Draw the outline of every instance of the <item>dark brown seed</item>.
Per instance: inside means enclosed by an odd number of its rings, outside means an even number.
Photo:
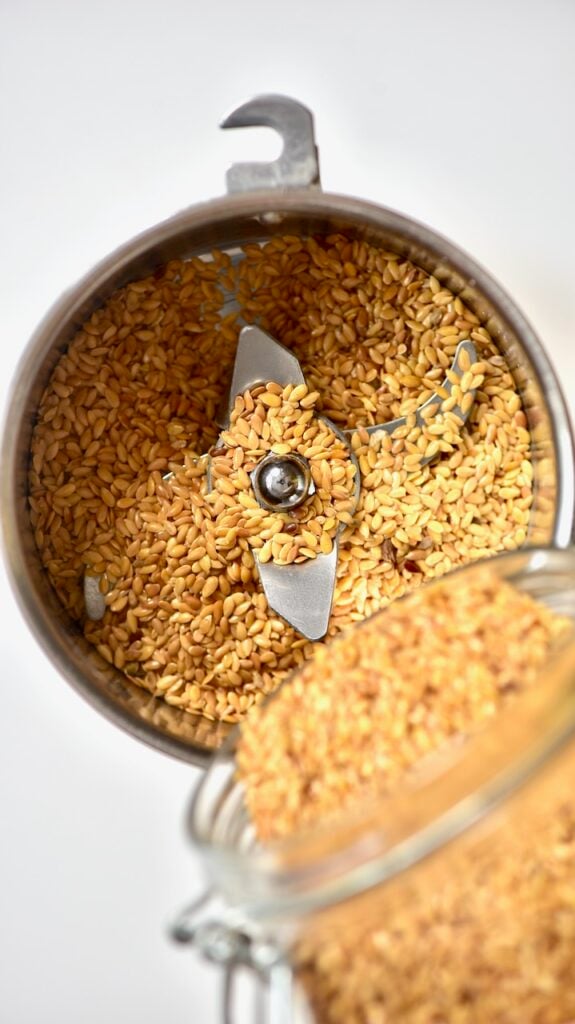
[[[420,565],[415,561],[411,559],[406,559],[403,563],[403,568],[407,569],[410,573],[422,573],[423,571]]]
[[[394,568],[397,564],[397,552],[392,542],[388,537],[383,541],[382,548],[382,556],[383,560],[389,562]]]
[[[309,514],[309,510],[305,504],[294,509],[290,510],[289,514],[291,518],[299,522],[307,518]]]

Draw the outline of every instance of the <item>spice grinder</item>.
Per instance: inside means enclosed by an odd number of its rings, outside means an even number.
[[[529,520],[528,544],[566,546],[571,538],[574,512],[573,444],[566,409],[555,374],[536,335],[508,296],[471,258],[433,231],[388,209],[353,198],[322,192],[312,118],[307,108],[284,96],[261,96],[236,109],[222,127],[267,126],[278,132],[284,142],[281,157],[269,164],[238,164],[227,173],[228,195],[190,208],[143,233],[103,261],[54,306],[36,332],[18,368],[4,431],[3,515],[8,566],[21,608],[40,644],[65,677],[98,709],[127,731],[162,751],[203,766],[229,732],[229,724],[194,715],[170,705],[131,683],[117,667],[113,667],[89,644],[52,589],[40,560],[28,513],[28,474],[32,436],[41,397],[52,372],[79,328],[117,289],[155,272],[170,261],[201,257],[218,250],[234,260],[244,246],[260,246],[279,236],[313,237],[337,234],[410,260],[461,299],[490,332],[513,375],[530,431],[534,480],[534,499]],[[251,479],[262,505],[313,499],[307,466],[280,453]],[[302,602],[296,599],[289,608],[281,594],[287,575],[271,580],[261,558],[261,581],[269,603],[288,621],[299,612]],[[305,614],[302,629],[315,638],[325,631],[325,614],[311,626]],[[286,387],[303,386],[293,364],[278,381]],[[237,390],[231,381],[230,402],[221,415],[224,432]],[[87,598],[97,618],[98,587],[91,582]],[[323,574],[322,583],[313,582],[307,593],[331,592]],[[234,372],[245,383],[259,383],[244,376],[238,354]],[[455,366],[463,376],[473,357]],[[335,429],[333,442],[345,448]],[[324,571],[329,562],[316,559]]]

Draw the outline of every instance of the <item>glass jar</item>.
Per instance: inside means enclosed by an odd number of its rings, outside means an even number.
[[[255,840],[235,772],[234,735],[216,758],[194,794],[189,816],[189,836],[202,853],[211,891],[201,902],[183,913],[173,930],[176,938],[196,944],[208,958],[226,965],[226,1013],[233,1012],[232,979],[239,964],[253,968],[269,992],[267,1019],[285,1024],[307,1019],[327,1024],[463,1021],[566,1024],[575,1014],[575,640],[568,642],[549,662],[538,684],[502,711],[484,731],[445,756],[437,754],[433,772],[409,781],[391,795],[355,807],[333,823],[263,848]],[[575,550],[533,549],[490,559],[494,571],[554,610],[575,620]],[[471,578],[478,566],[458,570]]]

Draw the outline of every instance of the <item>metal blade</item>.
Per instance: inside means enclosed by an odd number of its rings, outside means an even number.
[[[106,608],[105,598],[100,589],[100,585],[103,575],[91,575],[85,574],[83,582],[85,608],[87,617],[93,621],[98,621],[103,618]]]
[[[320,640],[327,632],[333,599],[337,566],[338,544],[336,536],[331,554],[318,554],[315,558],[302,563],[279,565],[272,562],[261,563],[257,556],[257,550],[253,552],[260,580],[270,608],[301,634],[311,640]],[[247,326],[240,331],[231,385],[225,427],[228,423],[235,396],[261,383],[272,381],[282,386],[305,384],[305,378],[296,356],[259,327]],[[359,499],[360,483],[360,470],[354,455],[350,450],[350,456],[356,464],[356,506]],[[347,444],[347,438],[331,421],[326,420],[333,431]],[[211,490],[211,471],[208,465],[208,490]]]
[[[225,429],[229,427],[230,416],[236,396],[260,384],[272,381],[284,387],[290,384],[297,385],[306,383],[299,363],[295,355],[259,327],[252,325],[247,325],[240,331],[231,383],[229,388],[228,407],[224,416],[218,421],[218,425]]]
[[[465,372],[460,363],[462,353],[468,353],[471,365],[477,361],[477,355],[475,345],[469,340],[464,340],[457,347],[451,369],[461,380]],[[440,413],[443,399],[437,393],[433,395],[416,410],[415,417],[416,425],[421,427],[434,421],[423,413],[433,407],[437,406],[437,413]],[[390,434],[407,423],[407,417],[405,416],[385,423],[371,426],[366,428],[367,433],[371,436],[384,432]],[[472,403],[465,413],[459,405],[455,405],[451,411],[461,420],[463,425],[469,416],[472,407]],[[450,395],[454,384],[446,378],[441,386]],[[421,466],[426,465],[434,456],[428,458],[422,457]],[[468,392],[475,398],[475,388]],[[346,434],[351,435],[354,431],[346,431]]]
[[[261,582],[269,605],[282,618],[302,635],[313,641],[322,639],[327,632],[333,599],[338,559],[338,542],[336,537],[331,554],[322,554],[305,562],[288,565],[277,565],[272,562],[260,563],[254,551],[255,558]]]
[[[336,535],[332,552],[301,563],[278,565],[272,562],[260,563],[255,550],[254,557],[260,580],[270,608],[309,640],[319,640],[326,634],[332,606],[338,560],[338,539]],[[234,400],[237,395],[262,383],[273,381],[283,387],[306,383],[296,356],[259,327],[247,325],[240,332],[225,418],[222,427],[228,427]],[[101,577],[85,575],[84,592],[86,611],[89,618],[96,621],[104,616],[105,600],[99,589]],[[460,379],[465,371],[460,364],[461,353],[468,352],[470,365],[478,360],[473,342],[466,340],[458,345],[451,369]],[[416,422],[420,427],[431,421],[423,413],[436,405],[440,412],[442,398],[434,393],[415,413]],[[370,436],[383,432],[390,434],[407,422],[407,416],[367,428]],[[354,454],[350,450],[350,456],[356,465],[356,505],[360,494],[360,471]],[[345,442],[354,431],[342,431],[330,421],[326,420],[337,435]],[[207,490],[212,490],[211,460],[206,458]],[[465,423],[470,410],[464,413],[457,404],[452,411]],[[447,378],[442,386],[449,395],[453,385]],[[431,460],[423,457],[420,464],[424,465]],[[166,473],[164,479],[169,480],[174,474]]]

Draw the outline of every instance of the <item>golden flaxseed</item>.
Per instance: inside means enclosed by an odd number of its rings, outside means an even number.
[[[38,549],[56,592],[92,642],[112,652],[123,646],[126,672],[141,685],[188,710],[234,720],[312,653],[313,647],[266,608],[251,548],[260,541],[259,555],[286,561],[312,557],[326,548],[343,522],[330,635],[369,615],[409,589],[460,564],[525,542],[532,496],[530,438],[511,373],[487,331],[461,301],[407,260],[338,235],[319,239],[276,238],[262,246],[248,245],[236,267],[227,253],[215,252],[212,260],[173,261],[153,275],[123,287],[89,318],[60,360],[41,401],[32,444],[29,505]],[[217,441],[216,419],[232,369],[238,330],[237,314],[226,312],[224,289],[235,293],[243,320],[258,323],[297,355],[306,377],[305,390],[293,389],[289,402],[298,409],[289,439],[280,416],[283,389],[273,383],[252,396],[237,417],[234,450],[213,451],[217,512],[205,493],[206,464],[198,457]],[[354,517],[344,511],[352,480],[344,471],[348,454],[331,438],[314,452],[318,490],[332,493],[311,518],[304,507],[278,529],[254,503],[246,485],[246,463],[266,444],[314,449],[310,433],[320,415],[354,434],[351,442],[362,469],[362,493]],[[475,342],[479,361],[465,370],[478,393],[463,431],[446,409],[419,431],[412,425],[403,436],[369,436],[361,428],[414,412],[442,383],[459,341],[469,337]],[[81,581],[86,570],[107,576],[106,614],[102,622],[85,622]],[[216,613],[207,632],[201,602],[224,602],[232,593],[239,597],[240,618]],[[244,653],[241,625],[258,640],[249,656]],[[177,676],[173,691],[157,688],[157,679]],[[421,468],[420,455],[436,460]]]

